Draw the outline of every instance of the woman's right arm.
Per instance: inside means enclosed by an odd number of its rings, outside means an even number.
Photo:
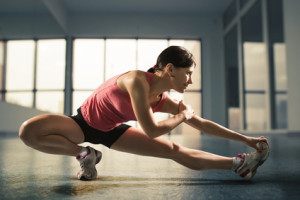
[[[149,137],[154,138],[162,135],[169,132],[180,124],[186,120],[191,118],[193,112],[190,107],[188,108],[184,107],[175,115],[171,118],[158,122],[155,121],[154,116],[149,100],[149,91],[150,89],[146,79],[142,76],[138,76],[137,74],[131,77],[124,79],[124,85],[131,98],[132,106],[136,117],[142,128]]]

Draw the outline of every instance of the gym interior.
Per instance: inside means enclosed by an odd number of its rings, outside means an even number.
[[[145,1],[131,0],[115,1],[93,0],[9,0],[0,0],[0,153],[0,199],[187,199],[298,199],[300,195],[300,100],[299,80],[300,70],[300,23],[299,19],[300,0],[184,0]],[[97,167],[98,179],[89,182],[77,180],[76,174],[80,167],[75,158],[45,154],[27,147],[18,137],[19,126],[26,120],[39,114],[50,113],[72,115],[93,90],[110,77],[131,70],[146,70],[155,64],[157,56],[162,50],[171,45],[183,46],[193,53],[197,64],[193,77],[193,84],[182,94],[169,90],[169,95],[178,100],[182,99],[193,108],[198,115],[240,133],[251,136],[265,136],[270,141],[270,156],[251,181],[245,181],[231,171],[212,170],[208,171],[196,171],[185,168],[170,160],[128,154],[111,150],[101,145],[90,145],[103,152],[103,159]],[[238,153],[254,151],[244,145],[236,142],[212,137],[183,124],[163,136],[184,146],[226,156],[234,157]],[[167,119],[170,115],[158,113],[155,119],[160,120]],[[140,127],[137,122],[127,122],[133,126]]]

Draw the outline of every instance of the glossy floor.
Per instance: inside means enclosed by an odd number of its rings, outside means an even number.
[[[80,167],[75,158],[41,153],[27,147],[17,137],[0,137],[0,199],[84,199],[163,199],[203,199],[214,199],[218,200],[225,199],[299,199],[300,195],[300,137],[273,134],[267,136],[271,144],[271,152],[269,158],[259,170],[253,180],[249,182],[244,181],[232,172],[219,170],[207,171],[195,171],[187,169],[172,161],[163,159],[139,156],[113,151],[99,145],[94,147],[103,152],[103,159],[97,167],[99,175],[95,181],[80,181],[76,179],[76,174]],[[218,139],[207,136],[172,136],[168,139],[178,142],[187,147],[199,149],[226,156],[233,156],[240,152],[248,152],[253,151],[240,143]]]

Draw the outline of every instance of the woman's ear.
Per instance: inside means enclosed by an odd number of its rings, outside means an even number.
[[[168,63],[165,68],[166,68],[166,72],[168,73],[170,77],[174,77],[173,73],[174,75],[174,65],[172,63]]]

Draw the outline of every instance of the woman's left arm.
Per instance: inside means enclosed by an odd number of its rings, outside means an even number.
[[[222,126],[209,120],[204,119],[196,115],[195,115],[190,119],[185,121],[187,124],[206,134],[210,135],[227,139],[229,139],[241,142],[259,151],[261,150],[255,145],[259,142],[264,142],[268,143],[267,139],[263,137],[249,137],[241,134],[229,129]],[[172,100],[168,97],[166,100],[162,109],[163,112],[167,112],[173,114],[174,114],[179,111],[178,110],[178,106],[179,102]]]

